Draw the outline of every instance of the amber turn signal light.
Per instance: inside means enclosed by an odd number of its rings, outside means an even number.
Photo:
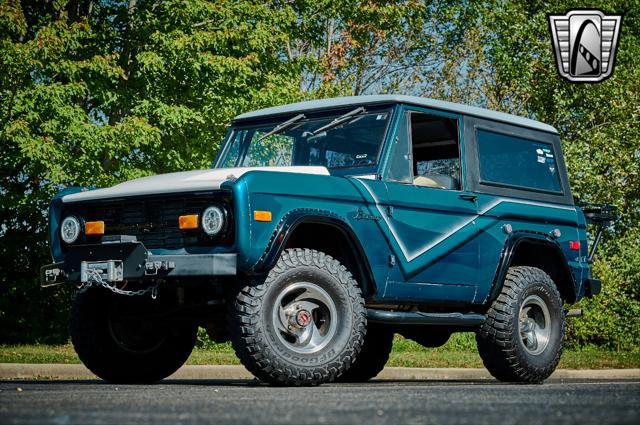
[[[185,215],[179,216],[179,228],[182,230],[186,230],[197,229],[198,227],[198,217],[197,213],[192,215]]]
[[[85,223],[85,234],[88,235],[104,235],[105,231],[105,226],[104,221],[91,221]]]
[[[272,213],[269,211],[263,211],[255,210],[253,215],[254,215],[254,221],[271,222],[272,220]]]

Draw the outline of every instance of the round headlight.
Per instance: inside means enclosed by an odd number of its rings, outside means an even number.
[[[213,236],[217,234],[222,230],[224,223],[224,213],[220,207],[214,206],[209,206],[204,212],[202,216],[202,227],[205,233],[210,236]]]
[[[74,216],[67,216],[62,222],[60,230],[61,238],[65,243],[70,244],[76,241],[80,235],[81,227],[79,220]]]

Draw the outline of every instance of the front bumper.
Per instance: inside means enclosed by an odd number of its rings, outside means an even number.
[[[66,282],[79,283],[86,281],[86,271],[95,267],[104,269],[105,275],[109,281],[169,279],[200,277],[236,276],[236,253],[165,255],[151,254],[140,241],[117,243],[105,243],[93,245],[83,245],[70,248],[63,262],[50,264],[41,268],[41,286],[50,286]]]

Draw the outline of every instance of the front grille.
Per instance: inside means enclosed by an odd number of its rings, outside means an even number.
[[[133,235],[148,248],[177,248],[189,246],[222,245],[227,245],[231,243],[232,231],[231,203],[228,194],[208,194],[193,194],[189,196],[141,197],[130,199],[92,201],[70,204],[64,208],[63,216],[73,214],[85,221],[92,221],[101,220],[105,222],[105,235]],[[209,237],[199,229],[184,231],[178,228],[178,219],[179,215],[194,214],[201,215],[206,207],[213,205],[226,206],[228,227],[223,230],[222,234],[214,239]],[[101,236],[85,236],[82,242],[87,243],[100,243]]]

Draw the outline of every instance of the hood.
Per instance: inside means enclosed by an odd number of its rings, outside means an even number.
[[[245,173],[255,170],[323,175],[329,175],[327,168],[319,166],[290,166],[286,167],[251,167],[196,170],[192,171],[155,175],[124,182],[108,188],[84,191],[64,196],[62,199],[64,203],[122,197],[170,193],[179,193],[203,190],[217,190],[224,181],[239,177]]]

